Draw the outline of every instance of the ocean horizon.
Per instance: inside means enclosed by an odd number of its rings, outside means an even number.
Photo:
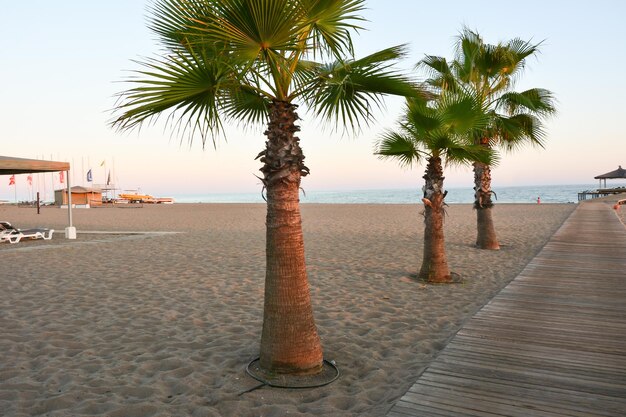
[[[411,204],[420,202],[422,195],[421,189],[383,189],[361,190],[323,191],[305,191],[300,192],[300,203],[345,204]],[[554,204],[578,203],[578,193],[583,191],[596,189],[598,185],[584,184],[568,185],[543,185],[521,186],[493,187],[496,203],[521,203],[536,204],[538,197],[542,203]],[[254,193],[219,193],[171,195],[177,203],[263,203],[264,201],[261,191]],[[474,200],[474,192],[472,188],[447,188],[448,193],[445,200],[447,204],[472,204]]]

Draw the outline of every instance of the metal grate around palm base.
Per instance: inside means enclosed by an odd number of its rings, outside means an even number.
[[[265,385],[272,387],[279,388],[300,389],[321,387],[329,384],[335,381],[339,376],[339,371],[334,361],[323,360],[323,366],[321,372],[313,375],[290,375],[270,373],[259,367],[260,358],[256,358],[249,363],[246,368],[246,372],[253,378],[262,383],[253,389],[259,388]]]

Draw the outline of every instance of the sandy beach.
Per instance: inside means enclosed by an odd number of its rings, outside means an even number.
[[[445,229],[449,267],[464,278],[464,284],[432,286],[410,280],[421,264],[423,221],[419,205],[302,205],[308,270],[314,311],[326,358],[335,361],[342,375],[329,386],[299,391],[263,387],[246,393],[259,383],[245,374],[245,366],[258,356],[262,317],[265,237],[265,206],[254,204],[175,204],[129,208],[76,209],[73,213],[79,239],[68,241],[63,236],[68,211],[46,206],[38,216],[35,209],[0,206],[0,218],[20,227],[48,226],[57,229],[52,241],[24,241],[16,245],[0,244],[3,265],[0,274],[0,416],[99,416],[122,417],[165,416],[383,416],[464,323],[522,270],[575,208],[575,204],[496,205],[494,217],[502,249],[496,252],[475,250],[475,214],[469,204],[449,206]]]

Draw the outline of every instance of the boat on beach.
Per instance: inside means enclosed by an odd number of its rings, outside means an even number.
[[[158,204],[174,204],[174,199],[169,197],[161,198],[153,197],[152,195],[135,193],[120,193],[118,196],[118,200],[122,200],[126,202],[135,203]]]
[[[153,200],[154,198],[153,196],[145,194],[132,193],[122,193],[118,194],[118,199],[124,200],[128,201],[132,203],[141,203],[145,202],[149,200]]]

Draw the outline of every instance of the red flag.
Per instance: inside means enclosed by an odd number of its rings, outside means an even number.
[[[32,186],[32,182],[33,180],[32,175],[28,175],[27,177],[27,181],[29,186]]]
[[[15,175],[12,175],[9,180],[9,186],[14,185],[15,185]]]
[[[64,171],[60,171],[59,174],[59,179],[60,183],[64,183]]]

